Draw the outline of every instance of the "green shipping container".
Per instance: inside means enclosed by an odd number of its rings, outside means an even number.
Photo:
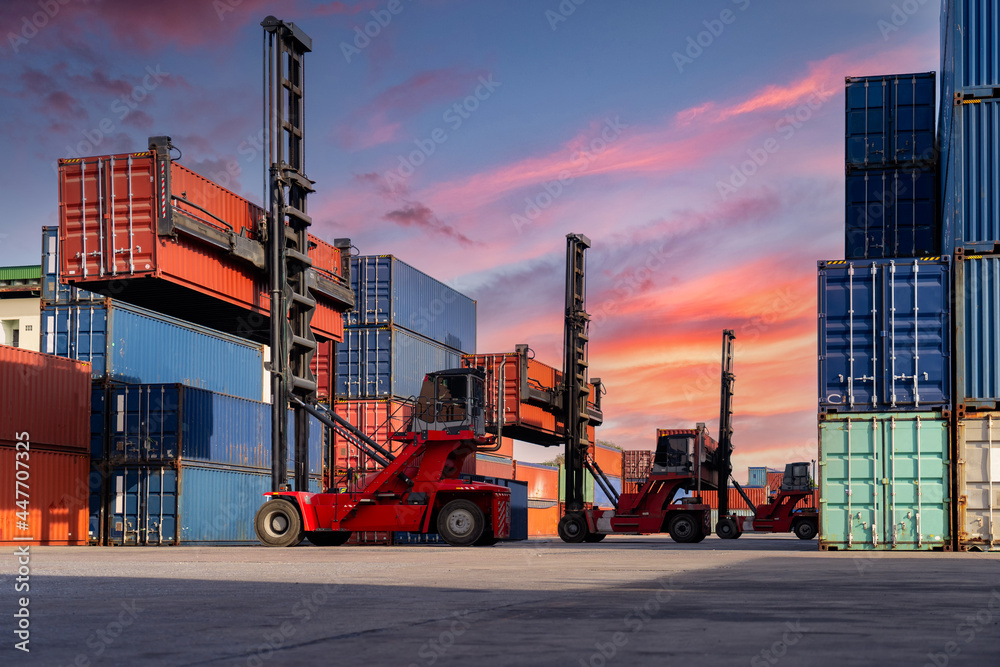
[[[951,547],[951,521],[949,423],[939,412],[891,413],[845,414],[821,416],[819,424],[820,472],[820,548],[831,550],[939,550]]]
[[[585,471],[584,480],[584,502],[593,504],[595,496],[595,482],[593,477],[589,472]],[[565,502],[565,465],[559,465],[559,502]]]

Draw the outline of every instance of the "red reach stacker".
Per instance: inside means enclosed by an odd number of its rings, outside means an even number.
[[[510,536],[510,491],[502,486],[460,480],[459,475],[466,458],[494,445],[495,438],[486,435],[484,415],[484,375],[476,369],[455,369],[426,374],[408,429],[393,436],[403,444],[397,454],[393,454],[334,413],[306,403],[299,404],[345,438],[351,439],[384,468],[361,477],[348,479],[344,487],[322,493],[272,491],[255,516],[255,530],[260,541],[269,546],[294,546],[306,539],[318,546],[344,545],[354,531],[403,531],[415,533],[439,533],[447,543],[456,546],[488,546]]]

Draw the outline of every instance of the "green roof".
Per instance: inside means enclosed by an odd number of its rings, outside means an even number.
[[[41,265],[28,265],[26,266],[20,266],[0,267],[0,281],[31,280],[39,280],[41,277]]]

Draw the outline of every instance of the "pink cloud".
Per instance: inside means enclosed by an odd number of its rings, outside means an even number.
[[[315,7],[314,13],[321,15],[340,15],[351,16],[356,15],[364,11],[370,11],[378,8],[381,4],[381,0],[363,0],[352,4],[345,2],[337,1]]]

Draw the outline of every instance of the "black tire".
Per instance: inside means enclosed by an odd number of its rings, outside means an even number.
[[[449,502],[439,511],[437,522],[438,532],[447,543],[453,546],[470,546],[475,544],[483,535],[485,524],[485,518],[480,508],[471,501],[463,499],[457,499]]]
[[[723,517],[718,522],[716,526],[715,532],[718,537],[722,539],[736,539],[739,537],[740,533],[739,527],[736,521],[730,517]]]
[[[314,531],[306,533],[306,537],[312,545],[323,547],[341,546],[349,540],[352,534],[352,531]]]
[[[810,540],[814,538],[818,532],[816,523],[810,520],[802,520],[793,525],[793,531],[798,538],[804,540]]]
[[[264,503],[257,512],[254,520],[255,532],[260,542],[267,546],[276,547],[288,547],[297,545],[302,542],[305,535],[302,526],[302,521],[297,507],[292,502],[279,498],[274,498]]]
[[[579,543],[584,541],[588,534],[587,524],[585,519],[581,513],[574,512],[568,513],[560,519],[557,530],[560,537],[564,542],[571,543]]]
[[[699,536],[703,539],[704,534],[700,526],[693,516],[689,514],[677,514],[670,520],[668,532],[674,541],[680,543],[694,543],[700,541]]]
[[[478,540],[474,544],[474,546],[493,546],[499,542],[500,540],[494,536],[492,532],[483,530],[484,531]]]
[[[590,543],[594,543],[601,542],[607,535],[603,533],[589,533],[584,537],[584,542]]]

